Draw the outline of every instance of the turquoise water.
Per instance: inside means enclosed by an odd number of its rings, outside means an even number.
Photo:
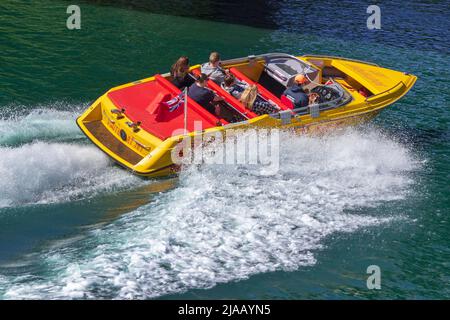
[[[28,2],[7,0],[0,3],[0,150],[0,297],[4,299],[21,298],[175,298],[324,299],[449,298],[450,235],[449,230],[450,78],[447,28],[449,5],[443,1],[382,5],[383,29],[372,33],[365,28],[365,3],[350,0],[337,8],[320,1],[304,5],[275,2],[258,14],[265,14],[264,23],[258,24],[241,13],[226,19],[233,6],[221,8],[220,18],[214,19],[214,1],[208,2],[199,10],[176,12],[177,16],[164,7],[152,14],[147,7],[129,8],[82,4],[82,30],[70,31],[65,28],[67,1]],[[411,72],[420,78],[412,91],[369,125],[321,138],[282,135],[280,172],[272,177],[245,167],[204,167],[187,169],[177,178],[144,181],[118,168],[84,138],[73,120],[96,98],[110,87],[166,71],[178,55],[187,54],[195,64],[204,61],[212,49],[220,51],[226,59],[265,52],[330,54],[371,61],[390,68]],[[381,291],[366,289],[366,267],[378,264],[382,273]],[[313,25],[308,30],[297,16],[303,9]],[[360,9],[362,16],[353,16]]]

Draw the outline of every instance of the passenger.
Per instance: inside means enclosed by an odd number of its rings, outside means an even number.
[[[294,108],[299,108],[308,106],[309,102],[309,99],[307,94],[303,88],[303,86],[308,84],[310,82],[309,81],[304,75],[300,74],[296,76],[294,81],[295,83],[294,85],[286,89],[283,94],[292,100],[293,100]]]
[[[224,79],[224,81],[222,85],[224,90],[225,90],[237,99],[240,99],[241,95],[244,91],[246,87],[245,84],[241,83],[237,83],[235,76],[232,74],[227,74]]]
[[[194,100],[199,104],[205,108],[210,112],[218,116],[220,115],[220,106],[216,102],[223,101],[223,98],[214,94],[214,92],[206,87],[206,83],[208,76],[202,73],[197,79],[194,84],[190,85],[188,92],[188,96]]]
[[[173,64],[171,68],[170,73],[173,79],[172,82],[175,86],[181,89],[191,86],[193,84],[195,80],[193,78],[189,73],[189,58],[185,56],[182,56]]]
[[[221,84],[224,80],[225,76],[227,73],[220,65],[220,56],[218,52],[212,52],[210,55],[208,63],[204,63],[201,67],[201,72],[207,75],[208,79],[209,78],[218,84]]]
[[[247,86],[240,96],[240,100],[243,105],[248,109],[259,115],[268,114],[274,113],[279,111],[278,107],[263,99],[258,95],[258,88],[254,85],[250,85],[252,86]]]
[[[256,86],[249,86],[241,82],[237,82],[233,74],[227,74],[224,79],[223,88],[237,99],[241,101],[245,107],[259,115],[266,114],[274,113],[279,110],[276,106],[265,100],[258,95],[258,90]]]

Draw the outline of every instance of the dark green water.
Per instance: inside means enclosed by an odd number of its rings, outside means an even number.
[[[82,3],[82,30],[68,31],[65,26],[67,1],[17,1],[6,0],[0,3],[0,298],[161,298],[338,299],[449,298],[450,225],[449,210],[450,135],[449,36],[449,5],[446,1],[382,3],[382,31],[368,31],[365,26],[367,3],[349,0],[339,6],[322,2],[272,2],[256,11],[265,19],[254,17],[247,5],[248,21],[242,13],[233,15],[233,4],[219,6],[220,13],[214,22],[216,1],[207,2],[197,11],[182,7],[180,12],[161,6],[155,15],[137,1],[139,10]],[[371,61],[387,67],[416,74],[420,78],[411,92],[367,126],[324,138],[283,136],[280,172],[272,177],[247,168],[192,168],[173,179],[143,181],[115,167],[80,133],[73,120],[96,98],[110,87],[168,70],[171,63],[180,55],[188,55],[194,63],[204,62],[211,50],[219,50],[225,59],[266,52],[330,54]],[[378,264],[382,274],[381,290],[366,289],[366,267]]]

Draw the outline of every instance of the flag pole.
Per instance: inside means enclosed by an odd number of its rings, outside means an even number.
[[[186,136],[187,132],[187,108],[188,104],[187,97],[187,92],[188,88],[186,87],[184,90],[184,133]]]

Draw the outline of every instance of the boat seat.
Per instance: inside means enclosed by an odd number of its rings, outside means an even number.
[[[163,109],[161,107],[163,106],[163,102],[169,101],[171,98],[171,94],[162,92],[160,92],[151,100],[150,101],[146,110],[149,114],[154,115],[160,114]]]
[[[285,95],[283,94],[281,97],[281,102],[286,105],[289,109],[294,109],[294,102]]]
[[[216,92],[220,96],[224,97],[227,103],[244,115],[248,118],[253,118],[258,116],[257,114],[248,109],[237,99],[215,82],[213,80],[209,79],[208,78],[207,85],[211,90],[212,90]],[[194,69],[192,72],[198,77],[201,73],[200,69]]]
[[[140,127],[151,134],[160,139],[164,140],[170,137],[178,130],[184,128],[184,105],[180,105],[174,110],[170,111],[169,105],[162,103],[180,95],[181,91],[166,79],[160,75],[155,75],[154,79],[134,85],[108,92],[108,97],[117,108],[125,109],[125,115],[131,121],[135,123],[140,122]],[[221,125],[228,124],[228,122],[215,116],[188,97],[187,100],[187,129],[189,132],[196,130],[195,121],[201,121],[203,130]]]
[[[267,101],[271,101],[280,107],[281,110],[287,110],[291,109],[286,105],[277,97],[260,84],[252,80],[235,68],[233,67],[234,68],[230,68],[230,72],[238,79],[245,82],[250,85],[256,85],[258,89],[259,94]]]
[[[218,124],[223,124],[221,125],[228,124],[227,120],[217,118],[216,116],[210,113],[210,112],[200,105],[194,100],[189,97],[187,97],[189,108],[193,109],[204,117],[211,121],[213,121]],[[163,86],[172,91],[175,95],[179,95],[182,91],[169,81],[160,75],[158,74],[156,75],[155,76],[155,80]],[[183,110],[183,108],[179,109]]]

